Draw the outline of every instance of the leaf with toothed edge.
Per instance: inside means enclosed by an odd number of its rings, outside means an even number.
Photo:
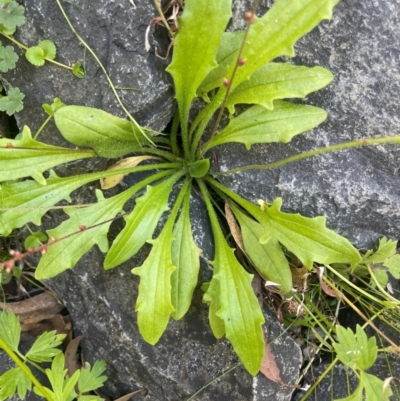
[[[276,198],[270,207],[267,203],[261,202],[261,208],[241,198],[237,197],[236,201],[245,209],[263,226],[264,234],[260,239],[261,244],[266,243],[270,237],[275,238],[285,247],[296,255],[308,269],[312,268],[313,262],[324,264],[339,263],[348,263],[355,265],[363,260],[356,248],[354,248],[348,240],[326,227],[326,218],[321,216],[313,218],[304,217],[299,214],[292,214],[281,212],[282,198]]]
[[[192,296],[198,280],[198,276],[200,265],[199,256],[201,251],[194,242],[190,218],[190,193],[189,190],[184,201],[180,215],[174,227],[173,234],[174,241],[172,243],[172,263],[176,268],[172,274],[171,281],[171,285],[172,303],[175,310],[171,315],[173,319],[178,320],[184,316],[190,307]]]
[[[295,56],[294,47],[295,42],[314,28],[324,19],[330,19],[332,16],[332,8],[341,0],[304,0],[300,1],[286,0],[278,0],[265,15],[259,18],[255,18],[255,22],[250,27],[243,52],[241,56],[248,61],[244,65],[237,69],[236,75],[231,87],[232,90],[244,81],[246,81],[252,74],[272,60],[281,56],[287,56],[291,57]],[[235,65],[231,65],[231,72],[234,66]],[[228,70],[228,76],[232,75]]]
[[[326,86],[332,81],[333,77],[332,73],[326,69],[318,66],[311,68],[293,65],[289,63],[272,63],[272,61],[252,74],[249,80],[243,82],[230,93],[227,100],[226,106],[232,115],[235,111],[234,106],[237,104],[258,104],[270,110],[274,108],[273,101],[277,99],[294,98],[304,98],[310,93],[318,90]]]
[[[102,252],[108,252],[108,244],[107,233],[112,222],[112,218],[122,211],[123,206],[129,198],[123,193],[107,199],[105,199],[101,191],[96,189],[96,194],[98,201],[96,204],[84,208],[70,209],[63,210],[69,215],[69,219],[60,224],[57,228],[47,231],[49,238],[54,239],[65,237],[73,233],[78,233],[48,247],[46,252],[41,258],[35,273],[35,277],[39,280],[47,279],[55,276],[68,269],[72,269],[84,254],[86,254],[96,243]],[[103,224],[97,224],[102,222],[107,222]]]
[[[214,267],[214,274],[212,280],[208,289],[204,296],[204,300],[212,304],[214,301],[220,307],[215,313],[217,317],[223,320],[227,339],[231,342],[236,353],[249,373],[253,375],[257,374],[260,368],[264,352],[264,339],[261,325],[263,324],[265,320],[252,287],[251,283],[253,275],[246,272],[234,255],[234,251],[227,243],[222,233],[218,234],[214,230],[216,249],[214,261],[212,263]],[[215,321],[217,330],[222,333],[222,325]],[[213,282],[218,280],[219,292],[217,292],[218,289]]]
[[[13,140],[5,138],[0,139],[0,159],[3,163],[0,163],[0,181],[16,180],[20,178],[31,177],[37,181],[40,185],[46,185],[46,181],[42,174],[45,171],[55,166],[65,163],[77,160],[96,156],[95,152],[88,150],[77,150],[58,147],[39,142],[33,139],[29,128],[25,126],[22,132],[22,139],[18,140]]]
[[[41,185],[35,181],[29,180],[21,182],[6,182],[1,185],[0,202],[0,234],[8,236],[14,228],[18,228],[30,222],[39,226],[41,223],[41,217],[53,206],[61,200],[71,201],[69,194],[73,191],[81,186],[97,179],[101,178],[101,173],[83,175],[64,178],[58,177],[52,170],[45,186]]]
[[[174,41],[174,53],[172,61],[167,70],[172,76],[175,84],[176,96],[178,102],[182,124],[187,124],[190,106],[192,101],[196,96],[197,89],[207,75],[217,64],[215,60],[215,56],[222,36],[231,16],[231,0],[204,0],[200,1],[196,0],[186,0],[184,10],[179,20],[179,31]]]
[[[161,216],[168,208],[168,201],[173,185],[183,173],[179,173],[155,186],[148,186],[146,194],[140,197],[136,200],[136,204],[133,210],[129,215],[125,217],[126,225],[116,238],[113,243],[105,259],[104,264],[105,269],[109,269],[121,264],[136,254],[146,241],[151,240],[154,231]]]
[[[326,119],[327,113],[323,110],[313,106],[293,104],[276,99],[273,110],[269,110],[262,106],[256,105],[251,107],[237,117],[232,118],[227,126],[217,135],[213,139],[207,147],[207,149],[223,144],[233,142],[243,143],[248,150],[252,144],[279,142],[287,143],[296,135],[303,133],[317,126]]]
[[[189,181],[186,181],[181,189],[170,214],[160,234],[156,240],[150,240],[147,242],[153,245],[149,255],[141,266],[132,269],[132,274],[136,275],[140,277],[139,291],[135,309],[138,313],[137,321],[140,333],[147,342],[153,345],[156,344],[167,327],[171,314],[176,310],[172,304],[171,289],[171,275],[176,268],[173,263],[172,258],[172,251],[171,244],[174,240],[173,235],[173,228],[176,217],[182,201],[186,195],[190,199]]]

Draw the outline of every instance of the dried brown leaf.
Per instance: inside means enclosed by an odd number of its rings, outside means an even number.
[[[260,371],[262,374],[270,380],[281,384],[282,382],[280,375],[280,371],[276,363],[276,361],[271,349],[270,345],[266,343],[265,345],[264,356],[261,366]]]
[[[319,281],[321,287],[324,292],[329,296],[337,298],[338,296],[337,292],[335,291],[329,286],[324,282],[323,278],[324,268],[323,266],[319,266],[318,268],[317,266],[317,274]]]
[[[11,311],[19,317],[22,328],[22,331],[29,331],[38,326],[38,323],[43,320],[50,319],[65,307],[58,301],[56,297],[48,292],[43,293],[19,302],[7,303],[7,304],[0,302],[0,310]]]
[[[78,363],[76,358],[77,352],[80,342],[83,338],[83,336],[79,336],[70,341],[65,351],[65,368],[68,369],[68,373],[69,377],[72,377],[76,370],[80,369],[80,364]]]
[[[141,163],[142,161],[151,159],[162,160],[158,157],[154,156],[133,156],[135,157],[130,157],[122,159],[117,162],[108,168],[107,171],[117,170],[125,168],[134,167]],[[100,180],[101,189],[106,190],[114,187],[120,183],[123,179],[126,174],[119,174],[117,175],[108,177]]]
[[[129,400],[132,396],[141,392],[146,392],[148,391],[144,389],[140,389],[140,390],[135,391],[119,398],[113,401],[125,401]]]
[[[227,201],[225,203],[225,215],[232,235],[236,243],[243,253],[245,253],[243,240],[241,231],[231,210]]]

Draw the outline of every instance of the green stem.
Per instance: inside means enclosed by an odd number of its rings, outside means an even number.
[[[251,22],[247,21],[247,25],[245,31],[244,36],[239,48],[235,64],[234,65],[232,73],[229,79],[227,88],[221,87],[217,94],[217,98],[223,98],[222,103],[220,103],[220,107],[218,115],[213,127],[210,137],[204,146],[199,151],[199,157],[203,157],[202,156],[207,148],[208,144],[210,144],[217,133],[218,128],[230,93],[232,88],[232,84],[234,81],[238,68],[240,68],[240,62],[246,42],[249,31],[252,24]],[[252,8],[252,13],[255,14],[259,4],[260,0],[254,0]],[[197,148],[198,140],[193,148]]]
[[[18,41],[11,36],[7,35],[2,32],[0,32],[0,34],[12,42],[21,49],[25,51],[27,51],[29,48]],[[69,66],[64,64],[48,58],[44,58],[45,61],[52,63],[61,67],[72,71],[74,69],[73,68]]]
[[[223,233],[222,233],[218,219],[211,201],[210,195],[208,190],[206,186],[203,181],[204,180],[198,179],[196,180],[203,197],[204,201],[206,205],[207,210],[211,223],[212,229],[214,236],[214,243],[218,243],[218,238],[223,237]]]
[[[91,48],[75,30],[71,22],[59,0],[56,1],[64,17],[70,28],[75,35],[82,44],[91,54],[103,72],[117,101],[122,109],[126,114],[133,124],[145,138],[149,140],[150,143],[154,144],[148,136],[144,133],[143,129],[136,121],[124,105],[113,83],[104,66],[96,54]]]
[[[226,195],[234,201],[241,206],[251,214],[252,210],[249,210],[249,206],[257,208],[257,206],[246,200],[217,181],[209,176],[206,176],[203,178],[219,192],[221,192]]]
[[[177,140],[177,134],[180,120],[179,117],[179,111],[176,111],[173,119],[171,133],[171,145],[172,151],[175,155],[179,155],[179,150]],[[158,0],[154,0],[156,1]]]
[[[209,382],[201,388],[194,394],[189,398],[185,401],[190,401],[192,400],[199,394],[203,391],[209,386],[220,379],[225,376],[229,373],[237,368],[242,364],[239,363],[230,368],[219,376]]]
[[[44,122],[39,128],[35,134],[33,138],[35,141],[39,135],[51,119],[52,117],[54,117],[49,115]]]
[[[251,165],[240,167],[222,172],[213,173],[214,176],[218,176],[222,175],[231,174],[247,170],[261,169],[266,170],[273,169],[290,163],[299,161],[304,159],[331,152],[345,150],[358,147],[389,143],[400,144],[400,136],[391,136],[389,137],[366,138],[334,145],[323,148],[321,148],[295,155],[276,162],[262,165]]]
[[[400,301],[392,296],[387,292],[384,289],[376,278],[369,264],[366,265],[366,266],[370,275],[378,289],[379,289],[382,295],[387,299],[394,303],[393,307],[398,306],[396,307],[400,306]]]
[[[157,0],[153,0],[153,2],[161,19],[171,38],[174,38],[175,34],[172,31],[169,25],[167,20],[166,20],[163,12],[161,8],[160,2]]]
[[[335,365],[335,364],[340,360],[336,357],[332,362],[318,378],[308,390],[301,399],[300,401],[306,401],[310,395],[311,395],[314,390],[321,382],[330,371]]]
[[[26,366],[16,354],[7,344],[4,340],[0,338],[0,348],[2,348],[15,363],[24,373],[31,381],[40,391],[45,397],[48,401],[54,401],[52,397],[48,394],[46,390],[41,384],[35,377],[32,373],[30,369]]]
[[[192,124],[189,133],[191,137],[195,131],[191,146],[191,153],[193,157],[196,153],[198,145],[206,127],[217,109],[219,108],[223,99],[223,92],[219,91],[217,94],[209,104],[205,106],[195,119]],[[200,153],[198,156],[200,157]]]
[[[172,162],[174,162],[177,160],[176,156],[170,153],[170,152],[159,150],[161,149],[153,148],[145,148],[142,150],[136,151],[136,153],[140,153],[151,154],[159,156],[163,158]]]

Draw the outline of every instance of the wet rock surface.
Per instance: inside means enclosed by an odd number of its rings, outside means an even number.
[[[296,137],[288,144],[253,145],[249,153],[242,144],[231,144],[213,149],[218,157],[218,165],[214,169],[225,170],[250,164],[266,164],[309,150],[360,138],[398,134],[400,125],[400,105],[397,98],[400,88],[400,66],[398,62],[400,53],[399,4],[397,0],[390,0],[383,2],[366,2],[359,0],[343,0],[335,7],[332,21],[325,21],[298,42],[295,47],[297,56],[292,62],[299,65],[313,66],[320,65],[332,71],[335,79],[328,87],[308,97],[305,102],[326,109],[329,118],[323,124],[307,134]],[[270,202],[278,196],[283,197],[283,211],[296,212],[309,216],[326,215],[328,226],[345,236],[359,247],[370,247],[382,234],[397,240],[400,236],[400,209],[399,162],[400,148],[392,145],[385,145],[345,151],[304,160],[270,171],[251,170],[221,178],[223,182],[250,200],[264,199]]]

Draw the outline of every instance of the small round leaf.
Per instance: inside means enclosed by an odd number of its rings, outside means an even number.
[[[32,64],[36,66],[40,66],[44,65],[45,61],[44,62],[45,53],[43,49],[37,46],[33,46],[35,47],[31,47],[27,50],[25,55],[28,61]]]
[[[54,43],[50,40],[46,40],[42,41],[36,46],[40,48],[44,51],[44,57],[48,59],[52,60],[55,58],[56,54],[56,47]]]
[[[36,248],[42,245],[47,239],[48,238],[46,234],[41,232],[33,232],[32,234],[25,239],[24,244],[25,249]]]

